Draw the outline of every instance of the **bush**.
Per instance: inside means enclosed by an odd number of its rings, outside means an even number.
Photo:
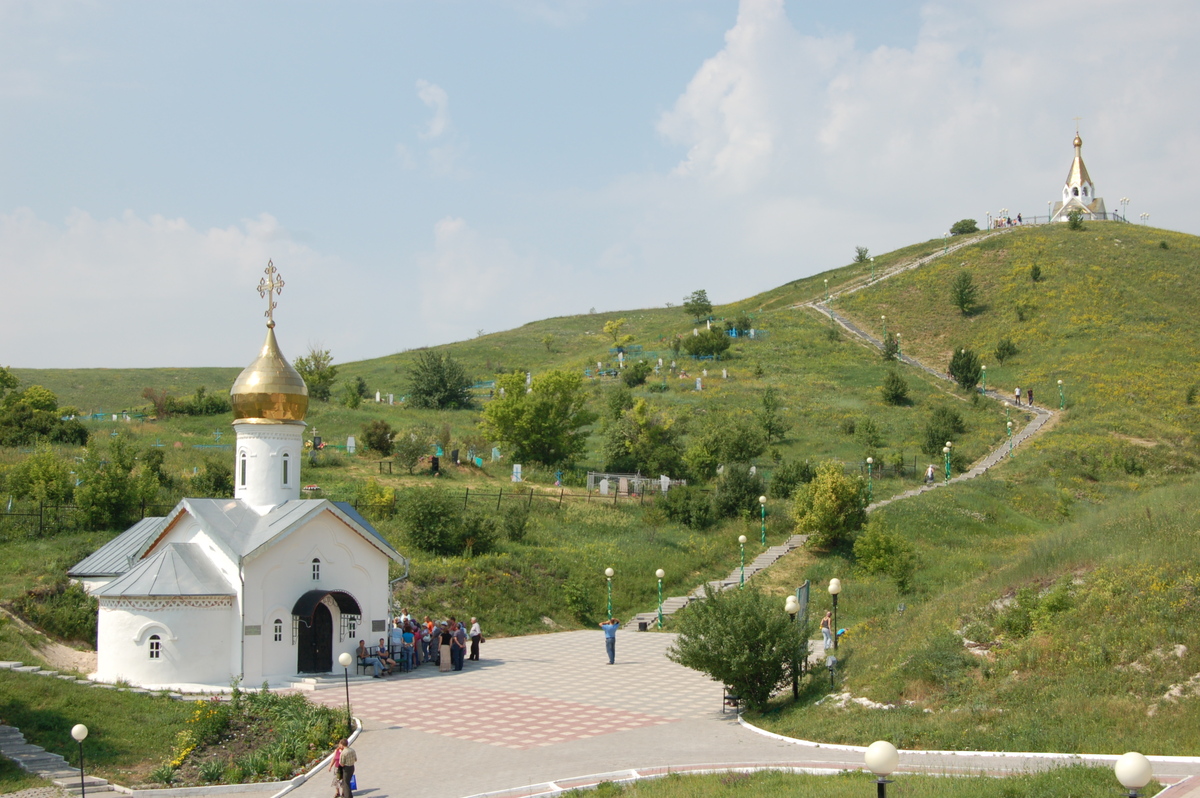
[[[1030,274],[1030,278],[1033,283],[1037,283],[1041,281],[1042,277],[1042,271],[1040,266],[1036,263],[1031,265]]]
[[[661,509],[669,520],[697,530],[708,529],[715,521],[711,498],[707,493],[695,486],[677,486],[671,488],[656,501],[656,507]]]
[[[597,591],[590,585],[578,579],[572,578],[563,583],[562,588],[564,603],[574,619],[580,623],[589,626],[596,622],[596,615],[598,611],[596,605],[596,597]]]
[[[865,263],[870,259],[868,247],[856,246],[855,251],[854,263]]]
[[[30,623],[51,635],[67,640],[86,643],[94,648],[96,644],[98,603],[96,599],[88,595],[80,585],[69,582],[65,577],[49,585],[35,588],[23,594],[13,601],[13,608]]]
[[[997,344],[993,354],[997,362],[1002,364],[1008,359],[1019,353],[1019,348],[1007,337],[1003,337]]]
[[[382,486],[373,477],[369,479],[359,487],[357,499],[357,507],[362,514],[373,520],[389,518],[394,515],[396,507],[396,493],[394,488]]]
[[[177,400],[172,397],[165,397],[165,415],[176,414],[195,416],[219,415],[231,411],[231,405],[228,397],[222,394],[208,394],[205,386],[199,386],[191,400]]]
[[[726,320],[723,327],[726,332],[735,331],[740,335],[748,333],[753,327],[753,323],[749,315],[745,312],[741,311],[732,319]]]
[[[392,437],[396,461],[412,475],[423,456],[429,453],[433,435],[428,426],[420,425],[406,430]]]
[[[632,388],[644,384],[649,376],[652,372],[652,366],[645,361],[638,361],[628,366],[621,372],[621,378],[623,382],[627,387]]]
[[[861,446],[869,453],[875,452],[884,442],[883,433],[876,421],[870,417],[864,417],[856,426],[856,437]]]
[[[495,520],[489,516],[478,512],[469,512],[462,515],[458,524],[457,547],[464,555],[468,557],[480,554],[486,554],[494,549],[497,539],[497,525]]]
[[[400,497],[398,509],[401,524],[411,544],[424,551],[436,554],[451,555],[460,553],[458,533],[459,529],[459,502],[452,499],[441,488],[411,488],[403,491]]]
[[[791,678],[793,670],[807,654],[807,630],[782,611],[775,596],[767,596],[748,586],[741,590],[709,591],[705,600],[691,604],[677,616],[678,636],[666,655],[674,662],[706,674],[716,681],[726,685],[752,708],[764,708],[773,692]]]
[[[952,302],[960,311],[963,316],[970,316],[976,308],[977,296],[977,289],[969,272],[963,271],[958,274],[953,283],[951,290]]]
[[[727,351],[731,345],[731,338],[717,329],[700,330],[697,335],[684,336],[682,343],[682,348],[685,353],[694,357],[711,356],[719,359],[720,355]]]
[[[950,228],[949,232],[953,235],[959,235],[978,232],[978,228],[976,219],[963,219],[954,223]]]
[[[895,361],[898,357],[900,353],[899,341],[893,333],[889,332],[884,338],[883,342],[883,346],[881,354],[884,361],[889,362]]]
[[[1083,219],[1084,213],[1076,208],[1068,213],[1068,229],[1077,231],[1084,229]]]
[[[420,353],[412,368],[408,403],[413,407],[425,409],[466,409],[472,407],[471,389],[472,381],[462,364],[447,354],[427,350]]]
[[[929,419],[926,424],[921,448],[922,452],[932,457],[940,456],[947,441],[952,442],[960,435],[966,432],[966,425],[958,411],[948,406],[943,405],[934,408]]]
[[[913,547],[897,533],[883,528],[882,524],[871,522],[854,543],[853,552],[857,565],[864,573],[886,575],[892,578],[900,592],[907,593],[911,588],[911,581],[916,569],[917,561]]]
[[[978,385],[982,374],[981,364],[978,355],[970,349],[958,348],[950,361],[948,370],[953,379],[963,390],[971,391]]]
[[[815,470],[807,460],[803,461],[794,460],[781,463],[774,471],[771,477],[767,496],[778,499],[791,499],[797,488],[812,481],[816,474]]]
[[[866,519],[867,489],[865,480],[858,476],[850,477],[845,475],[841,463],[827,462],[818,467],[816,478],[803,489],[796,491],[791,513],[797,524],[797,533],[809,533],[809,543],[818,548],[831,548],[849,542],[856,531],[861,528]]]
[[[761,475],[750,473],[750,466],[746,463],[726,464],[723,474],[718,478],[713,499],[713,509],[718,517],[735,518],[759,512],[759,497],[766,494],[766,483]]]
[[[362,430],[363,441],[366,448],[384,457],[390,456],[394,450],[394,429],[385,421],[377,419],[365,424]]]
[[[525,537],[527,531],[529,515],[528,507],[520,502],[508,506],[504,511],[501,518],[501,526],[507,539],[513,542],[521,542]]]
[[[87,449],[80,471],[82,482],[75,491],[77,504],[83,512],[88,529],[117,529],[127,527],[137,519],[144,496],[139,491],[139,484],[132,474],[134,466],[134,454],[123,435],[113,439],[106,452],[95,445]]]
[[[908,394],[909,388],[907,382],[895,371],[889,370],[881,386],[882,399],[889,405],[899,406],[907,403],[909,398]]]
[[[198,473],[191,478],[189,488],[189,495],[199,498],[232,498],[234,491],[232,464],[227,460],[210,459],[206,461]]]

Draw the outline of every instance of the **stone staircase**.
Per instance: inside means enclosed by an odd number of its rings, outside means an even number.
[[[70,793],[78,795],[81,790],[80,770],[71,766],[61,755],[48,752],[41,747],[27,743],[20,730],[9,726],[0,726],[0,754],[13,761],[24,770],[37,776],[50,781],[56,786]],[[88,793],[112,792],[114,788],[105,779],[85,775],[81,783]]]
[[[329,689],[338,688],[344,689],[347,677],[343,674],[315,674],[313,675],[289,677],[285,680],[287,684],[285,689],[292,689],[305,692],[312,692]],[[362,675],[350,674],[349,681],[352,685],[371,681],[373,677],[369,674]]]
[[[709,588],[715,592],[735,587],[741,583],[742,571],[740,565],[725,579],[711,581],[697,588],[687,595],[665,598],[662,605],[662,613],[665,618],[682,609],[692,602],[704,599]],[[745,579],[749,580],[752,576],[765,569],[789,552],[803,545],[807,539],[807,535],[793,535],[783,544],[767,548],[745,567]],[[657,610],[637,614],[630,624],[641,631],[644,623],[645,630],[656,629],[658,617]]]

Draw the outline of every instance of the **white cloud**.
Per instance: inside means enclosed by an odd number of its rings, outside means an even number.
[[[440,138],[447,133],[450,128],[450,122],[448,106],[449,101],[447,93],[439,86],[423,79],[419,79],[416,83],[417,95],[420,100],[434,111],[434,115],[430,120],[426,128],[419,136],[425,140],[432,140]]]
[[[438,85],[420,78],[416,83],[417,97],[434,112],[418,136],[425,162],[434,175],[461,179],[469,176],[464,166],[466,143],[455,129],[449,114],[449,98],[447,92]],[[401,165],[405,169],[414,168],[416,161],[412,149],[403,143],[397,143],[396,152]]]

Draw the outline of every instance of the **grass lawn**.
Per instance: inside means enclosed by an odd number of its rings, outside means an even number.
[[[23,770],[14,762],[0,755],[0,794],[7,794],[28,789],[53,787],[49,782],[32,775]]]

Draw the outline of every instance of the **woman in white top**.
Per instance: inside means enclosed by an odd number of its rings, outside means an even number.
[[[482,640],[481,628],[476,617],[471,617],[471,625],[469,633],[470,641],[470,648],[469,659],[476,661],[480,660],[479,653],[479,645]]]

